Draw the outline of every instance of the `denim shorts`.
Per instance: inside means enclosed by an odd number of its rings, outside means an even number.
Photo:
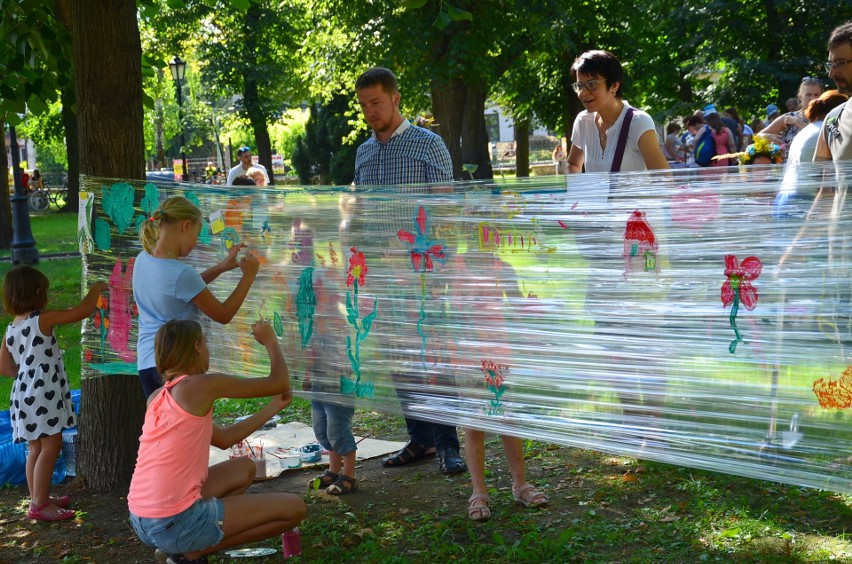
[[[217,544],[223,539],[224,504],[216,497],[208,499],[200,499],[187,509],[175,516],[163,518],[142,518],[130,513],[131,524],[142,542],[171,554],[180,554],[201,550]]]
[[[312,408],[312,425],[316,439],[326,450],[332,450],[342,456],[357,450],[352,429],[352,424],[354,413],[354,408],[315,400],[311,402]]]

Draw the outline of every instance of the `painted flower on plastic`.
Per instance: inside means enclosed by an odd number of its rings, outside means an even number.
[[[442,242],[428,239],[428,215],[425,209],[420,205],[415,221],[416,234],[400,229],[397,234],[398,238],[411,246],[410,250],[412,265],[415,272],[431,272],[433,268],[433,260],[444,264],[447,259]]]
[[[509,366],[495,363],[492,361],[483,359],[481,362],[481,366],[480,370],[484,374],[487,385],[491,388],[499,388],[503,383],[505,379],[505,373],[508,372]]]
[[[725,274],[727,278],[721,288],[721,299],[725,308],[734,302],[737,291],[739,300],[748,310],[752,310],[756,307],[758,299],[758,292],[750,282],[759,277],[762,270],[762,263],[757,257],[751,256],[744,259],[740,265],[735,255],[725,255]]]
[[[368,270],[363,252],[359,252],[354,246],[351,249],[352,254],[349,259],[349,267],[347,271],[347,276],[346,285],[351,286],[357,282],[357,285],[364,286],[365,282],[365,276]]]
[[[852,366],[849,366],[844,372],[840,379],[836,381],[830,379],[827,383],[824,378],[820,378],[814,382],[812,389],[819,401],[820,407],[827,409],[846,409],[852,407]]]

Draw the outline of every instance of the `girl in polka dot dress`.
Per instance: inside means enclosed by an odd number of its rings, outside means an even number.
[[[8,272],[3,283],[3,301],[6,313],[15,317],[7,328],[0,349],[0,374],[15,378],[11,394],[11,420],[15,442],[29,441],[29,451],[26,464],[26,478],[31,497],[28,518],[47,521],[66,520],[74,517],[75,511],[65,509],[70,501],[67,496],[56,498],[50,497],[51,476],[62,445],[61,430],[75,426],[75,417],[61,351],[53,334],[54,326],[77,322],[93,314],[100,293],[107,289],[105,282],[96,282],[79,305],[67,310],[45,310],[49,283],[47,277],[35,268],[28,266],[18,266]]]

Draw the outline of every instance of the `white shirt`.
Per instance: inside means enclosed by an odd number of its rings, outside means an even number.
[[[627,111],[630,106],[627,101],[623,101],[623,107],[619,116],[612,126],[607,130],[607,142],[605,150],[601,148],[598,131],[595,121],[596,114],[584,110],[576,118],[572,129],[571,142],[583,151],[585,168],[586,172],[610,172],[622,124]],[[654,122],[648,114],[635,108],[634,113],[629,129],[626,146],[620,170],[625,171],[636,171],[647,170],[643,156],[639,150],[638,143],[641,136],[649,130],[655,130]]]
[[[228,175],[226,185],[232,186],[234,179],[238,176],[244,175],[248,169],[244,169],[241,162],[234,167],[230,170]],[[253,163],[250,168],[254,168],[258,169],[262,171],[266,180],[267,184],[269,184],[269,178],[267,170],[264,166],[258,163]]]
[[[801,129],[789,146],[788,153],[787,164],[795,164],[801,162],[811,162],[814,156],[823,120],[808,124],[805,128]]]

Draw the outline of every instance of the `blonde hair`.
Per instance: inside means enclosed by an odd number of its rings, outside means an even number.
[[[42,309],[47,305],[47,294],[49,287],[49,280],[42,272],[28,265],[19,265],[8,271],[3,282],[3,303],[6,313],[10,315],[18,315]]]
[[[198,369],[198,353],[196,349],[196,344],[202,341],[204,336],[199,322],[192,320],[170,320],[159,329],[155,337],[154,347],[157,370],[166,382],[172,378],[167,375],[171,372],[183,371],[185,373]]]
[[[186,220],[190,220],[199,227],[202,223],[201,211],[188,199],[182,196],[174,196],[163,202],[151,216],[148,220],[144,221],[140,231],[139,239],[147,253],[152,253],[159,238],[159,229],[164,224],[179,223]]]

